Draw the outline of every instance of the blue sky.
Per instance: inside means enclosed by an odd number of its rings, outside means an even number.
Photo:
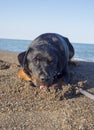
[[[4,38],[21,39],[27,39],[32,40],[38,36],[39,35],[46,32],[53,32],[61,34],[69,38],[71,42],[90,43],[94,43],[94,0],[0,0],[0,38]]]

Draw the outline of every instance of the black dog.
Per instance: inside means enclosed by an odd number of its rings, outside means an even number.
[[[69,78],[68,61],[73,57],[74,53],[74,49],[73,47],[67,38],[62,36],[58,34],[52,33],[46,33],[41,35],[34,40],[32,42],[27,50],[27,51],[20,53],[18,56],[19,63],[20,63],[23,69],[23,70],[29,77],[35,86],[40,86],[40,88],[47,88],[53,84],[55,84],[58,80],[59,79],[63,77],[64,81],[67,83],[69,82],[70,76]]]

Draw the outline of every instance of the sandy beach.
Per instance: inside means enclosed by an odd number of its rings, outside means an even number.
[[[92,100],[81,94],[74,88],[79,87],[80,87],[93,94],[94,94],[94,62],[80,61],[81,60],[77,61],[75,59],[76,65],[74,66],[75,65],[70,65],[71,84],[62,86],[63,90],[56,92],[55,91],[52,86],[50,92],[45,91],[35,87],[32,87],[30,83],[22,80],[17,77],[17,73],[20,67],[18,62],[17,59],[17,53],[5,51],[0,51],[0,130],[94,130],[94,100]],[[72,90],[76,90],[76,94],[70,94],[74,91]]]

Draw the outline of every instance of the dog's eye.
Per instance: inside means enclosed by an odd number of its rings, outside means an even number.
[[[40,63],[40,59],[36,58],[32,58],[34,59],[32,60],[35,65],[38,65]]]
[[[35,58],[34,57],[33,62],[37,62],[38,60],[39,59]]]

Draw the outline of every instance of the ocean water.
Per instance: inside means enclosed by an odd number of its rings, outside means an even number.
[[[83,43],[73,43],[73,45],[75,49],[75,56],[73,57],[83,59],[85,60],[92,61],[94,62],[94,44],[91,44],[87,43],[89,44],[85,43],[87,44]]]
[[[29,40],[21,40],[7,39],[0,39],[0,50],[3,50],[15,52],[20,52],[25,51],[28,47],[28,45],[33,41]],[[91,44],[87,43],[89,44],[77,43],[72,43],[72,45],[73,45],[75,50],[75,54],[74,58],[78,58],[90,61],[93,61],[94,63],[94,44]]]
[[[0,50],[3,50],[17,52],[21,52],[25,50],[26,50],[26,49],[31,42],[30,40],[23,40],[9,39],[0,39]]]

